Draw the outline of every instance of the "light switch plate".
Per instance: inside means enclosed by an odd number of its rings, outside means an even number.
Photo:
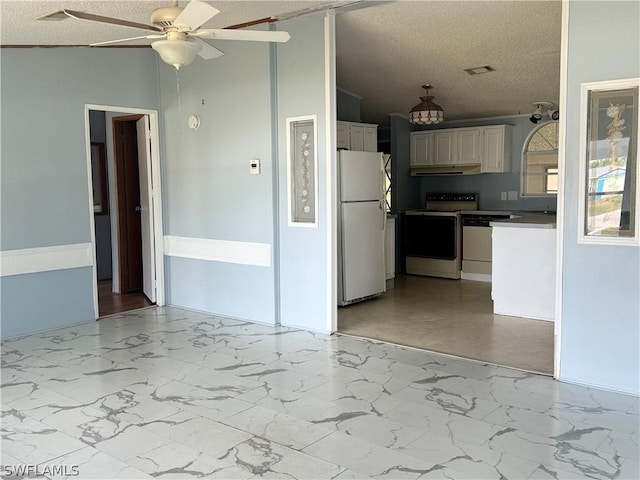
[[[507,199],[507,192],[505,191],[503,192],[501,192],[501,201],[506,201]]]
[[[508,200],[513,201],[518,199],[518,192],[516,191],[509,191],[508,194]]]
[[[250,174],[255,175],[261,174],[260,173],[260,160],[258,159],[251,159],[250,162]]]

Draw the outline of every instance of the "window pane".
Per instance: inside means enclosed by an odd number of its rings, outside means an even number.
[[[522,193],[524,196],[529,195],[540,196],[553,195],[557,195],[558,181],[557,177],[558,155],[557,149],[558,139],[558,123],[554,121],[538,126],[531,135],[525,147],[522,162]],[[555,176],[549,177],[550,172]]]
[[[547,168],[546,187],[546,193],[556,193],[557,195],[558,189],[558,168]]]
[[[637,132],[636,113],[638,98],[638,88],[621,90],[591,91],[589,97],[587,156],[587,199],[585,226],[585,236],[633,237],[635,230],[634,219],[635,215],[636,181],[635,175],[636,141],[635,132]]]
[[[620,230],[621,217],[623,197],[622,193],[605,194],[590,196],[588,202],[587,208],[588,212],[588,229],[589,235],[600,236],[622,236],[626,233]]]

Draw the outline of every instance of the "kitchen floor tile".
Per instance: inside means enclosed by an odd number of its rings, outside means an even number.
[[[345,334],[385,341],[400,345],[405,345],[529,371],[549,374],[553,374],[554,326],[552,322],[493,314],[490,283],[462,280],[453,280],[400,274],[395,277],[395,287],[384,293],[380,298],[359,303],[338,309],[338,331]]]

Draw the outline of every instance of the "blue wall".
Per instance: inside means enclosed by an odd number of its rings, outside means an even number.
[[[330,227],[328,223],[327,194],[329,182],[327,175],[327,164],[335,155],[334,150],[328,151],[326,145],[327,114],[331,120],[335,119],[336,112],[327,112],[326,105],[335,94],[335,90],[327,89],[325,75],[325,43],[325,19],[321,16],[308,16],[281,23],[279,27],[290,32],[292,39],[289,43],[277,45],[277,100],[279,181],[280,257],[280,308],[282,324],[302,327],[326,332],[329,312],[327,303],[329,270],[327,257],[330,253],[327,238]],[[287,196],[286,117],[317,115],[318,209],[318,228],[308,228],[288,225]],[[334,28],[333,16],[329,16],[330,28]]]
[[[640,2],[569,2],[569,39],[567,91],[567,130],[564,221],[564,234],[561,378],[570,381],[640,394],[640,247],[581,245],[577,243],[579,198],[580,130],[580,83],[636,77],[640,76]],[[602,28],[613,24],[616,28]]]
[[[206,61],[199,58],[179,72],[180,90],[179,96],[175,68],[163,63],[159,64],[159,72],[164,131],[164,217],[165,235],[203,239],[272,244],[274,224],[273,211],[273,160],[272,156],[269,45],[264,43],[219,41],[215,45],[226,53],[223,57]],[[176,257],[166,257],[167,303],[174,305],[264,323],[275,323],[274,266],[247,265]],[[186,125],[190,114],[197,114],[202,122],[198,130],[190,130]],[[249,159],[260,159],[261,175],[249,175]]]
[[[500,117],[478,120],[466,120],[446,122],[435,128],[414,128],[403,116],[394,116],[398,124],[406,123],[406,127],[402,129],[399,137],[392,132],[392,136],[398,144],[406,145],[405,156],[393,159],[408,167],[410,152],[410,139],[408,131],[425,130],[433,130],[443,128],[455,128],[488,125],[499,125],[503,124],[513,126],[512,143],[512,168],[510,173],[501,173],[473,175],[464,175],[411,177],[409,181],[415,184],[417,188],[408,189],[404,186],[400,188],[400,205],[406,205],[410,208],[422,208],[427,193],[440,193],[444,192],[463,193],[474,192],[479,194],[479,205],[481,209],[520,210],[544,210],[555,211],[557,203],[556,197],[519,197],[514,201],[500,201],[500,193],[504,191],[521,191],[521,155],[524,143],[530,133],[536,126],[529,121],[527,117],[514,116],[508,117]]]
[[[33,49],[3,49],[0,58],[1,83],[0,87],[2,136],[1,148],[2,172],[0,188],[1,204],[1,229],[0,243],[2,251],[73,244],[90,242],[91,237],[87,163],[86,154],[84,106],[88,103],[154,109],[158,108],[157,59],[155,52],[145,49],[99,49],[79,48]],[[93,268],[77,268],[51,272],[3,277],[0,285],[2,336],[6,337],[94,320],[92,284]]]
[[[343,90],[337,89],[336,93],[337,113],[337,120],[344,121],[361,122],[361,98]]]

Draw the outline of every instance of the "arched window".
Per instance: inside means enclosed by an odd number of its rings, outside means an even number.
[[[558,121],[553,121],[542,124],[532,131],[524,145],[522,156],[522,196],[556,196],[558,189]]]

